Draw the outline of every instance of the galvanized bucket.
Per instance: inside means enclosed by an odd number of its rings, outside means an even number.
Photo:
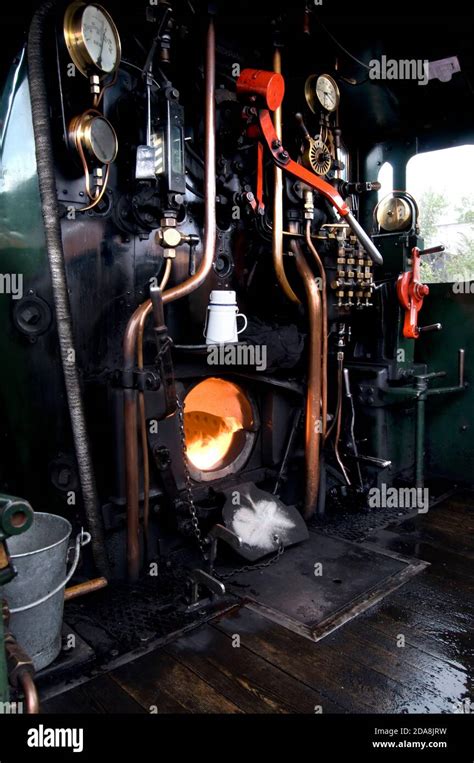
[[[61,649],[61,633],[64,603],[64,590],[67,583],[75,572],[80,556],[81,547],[90,541],[90,535],[82,531],[78,534],[74,548],[68,545],[72,530],[71,524],[63,517],[46,513],[36,512],[34,518],[33,525],[26,533],[11,537],[8,541],[8,547],[17,575],[14,580],[6,585],[4,590],[11,616],[9,629],[32,660],[37,671],[49,665],[58,655]],[[71,568],[67,574],[69,553],[74,550],[74,555]]]

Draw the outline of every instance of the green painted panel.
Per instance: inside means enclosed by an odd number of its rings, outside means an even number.
[[[431,398],[426,402],[426,466],[427,474],[446,477],[461,482],[472,483],[474,470],[474,283],[464,285],[466,291],[472,288],[472,293],[454,293],[460,287],[452,284],[430,284],[430,295],[426,298],[420,315],[423,326],[441,321],[443,331],[422,335],[417,342],[417,355],[421,361],[428,363],[430,371],[447,371],[447,377],[439,380],[429,387],[455,386],[458,379],[458,348],[465,349],[465,377],[469,384],[465,392]]]

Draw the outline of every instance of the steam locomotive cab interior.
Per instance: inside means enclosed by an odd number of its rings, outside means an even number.
[[[207,3],[179,0],[134,3],[47,1],[14,18],[2,57],[0,211],[0,356],[0,581],[3,606],[0,641],[0,700],[24,701],[31,712],[52,712],[63,691],[88,677],[91,681],[231,612],[253,612],[309,643],[314,652],[395,594],[427,576],[432,540],[410,545],[406,533],[441,532],[432,517],[444,516],[472,567],[472,529],[473,345],[474,200],[471,182],[474,163],[472,52],[469,25],[431,15],[402,24],[391,16],[335,12],[331,3]]]

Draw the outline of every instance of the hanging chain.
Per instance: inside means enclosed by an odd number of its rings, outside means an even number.
[[[221,574],[214,570],[214,576],[222,581],[227,580],[238,574],[257,571],[270,567],[277,562],[285,551],[284,544],[280,543],[276,553],[268,560],[257,565],[253,564],[236,568],[228,572]]]
[[[182,452],[185,481],[184,498],[189,510],[192,528],[193,533],[199,546],[203,558],[206,559],[205,544],[199,525],[196,507],[193,499],[191,479],[188,467],[187,456],[187,448],[184,424],[184,412],[182,403],[178,396],[176,396],[178,419]]]
[[[179,428],[183,459],[183,463],[185,479],[184,500],[188,507],[192,526],[192,530],[200,549],[203,558],[207,561],[206,548],[206,544],[201,532],[199,525],[196,508],[193,497],[191,479],[188,467],[187,458],[187,448],[184,424],[184,410],[181,401],[178,396],[176,398]],[[257,565],[246,565],[232,570],[226,573],[220,574],[214,569],[213,575],[220,580],[226,580],[238,574],[249,572],[262,570],[272,565],[278,561],[284,552],[285,548],[281,541],[275,554],[269,560]]]

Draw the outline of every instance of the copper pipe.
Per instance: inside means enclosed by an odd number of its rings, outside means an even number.
[[[305,238],[307,246],[316,262],[320,274],[322,290],[322,389],[322,400],[321,404],[322,410],[322,429],[323,441],[326,437],[327,427],[327,399],[328,377],[328,320],[327,297],[327,281],[325,269],[322,261],[311,239],[311,221],[308,220],[305,227]]]
[[[215,182],[216,170],[215,147],[215,32],[213,20],[210,16],[207,37],[205,96],[205,154],[204,158],[205,174],[204,182],[205,212],[203,256],[195,274],[182,283],[169,289],[163,293],[163,300],[165,304],[186,296],[202,285],[211,270],[215,254],[216,236],[216,189]],[[133,581],[138,578],[140,565],[139,526],[138,459],[136,393],[130,381],[130,387],[124,390],[124,427],[127,497],[127,555],[129,576]],[[145,320],[153,308],[149,298],[137,308],[129,320],[124,337],[123,347],[125,372],[133,372],[136,346],[140,322]]]
[[[24,693],[26,704],[26,714],[38,714],[40,710],[39,698],[36,686],[31,672],[27,670],[22,670],[18,675],[18,680]]]
[[[139,391],[138,396],[143,466],[143,524],[144,546],[145,558],[148,558],[149,538],[148,527],[149,529],[149,505],[150,475],[147,432],[146,424],[145,396],[143,391]],[[144,364],[143,341],[146,317],[145,313],[143,313],[138,326],[137,349],[138,369],[143,370]],[[167,258],[165,262],[164,274],[159,285],[160,290],[163,290],[168,282],[170,277],[173,259]]]
[[[273,262],[277,279],[282,289],[290,301],[300,304],[300,301],[290,285],[287,279],[284,268],[283,259],[283,175],[282,170],[276,166],[274,168],[274,190],[273,213],[272,244]],[[282,109],[280,105],[274,112],[274,126],[278,139],[282,140]],[[275,47],[273,58],[273,67],[274,71],[281,74],[281,53],[279,47]]]
[[[308,372],[306,406],[305,447],[306,477],[304,519],[310,519],[316,508],[319,487],[320,471],[321,410],[322,365],[321,361],[322,341],[322,315],[321,294],[312,271],[304,257],[300,242],[294,239],[291,243],[291,249],[294,254],[298,271],[303,281],[307,299],[309,329]]]
[[[103,577],[99,577],[65,589],[64,596],[64,601],[68,601],[95,591],[102,589],[108,585],[107,579]]]
[[[149,503],[150,481],[150,472],[148,448],[148,441],[146,427],[145,395],[143,391],[139,391],[138,395],[139,417],[142,452],[143,470],[143,528],[144,550],[145,561],[148,559],[149,541]]]

